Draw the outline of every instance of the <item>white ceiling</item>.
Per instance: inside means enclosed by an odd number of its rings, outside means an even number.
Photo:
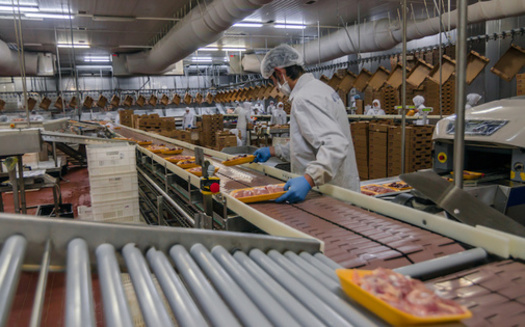
[[[52,0],[23,0],[30,2],[37,2],[40,10],[50,10],[69,13],[69,5],[75,18],[71,20],[45,19],[41,20],[22,20],[22,26],[25,49],[31,51],[44,51],[56,53],[55,46],[56,42],[70,42],[72,33],[75,42],[90,43],[91,49],[75,49],[77,62],[82,62],[85,55],[107,55],[117,53],[141,51],[155,43],[155,38],[164,33],[181,17],[190,9],[190,0],[72,0],[68,1]],[[372,20],[388,17],[397,20],[400,0],[276,0],[257,11],[246,19],[266,23],[262,28],[231,27],[216,44],[232,46],[245,46],[251,49],[259,49],[270,48],[281,43],[299,43],[317,38],[320,30],[321,35],[332,32],[346,24],[350,25],[365,20]],[[15,43],[15,37],[13,19],[2,18],[0,22],[0,39],[9,43]],[[433,0],[408,0],[417,17],[425,16],[427,11],[433,16]],[[304,24],[308,27],[303,30],[274,28],[272,23]],[[61,62],[68,64],[71,57],[71,49],[60,49]],[[191,7],[199,2],[203,6],[204,0],[192,0]],[[118,16],[100,22],[101,16]],[[123,17],[132,21],[116,21]],[[0,2],[10,2],[10,0],[0,0]],[[0,13],[1,17],[9,13]],[[121,46],[138,46],[133,48]],[[456,1],[452,0],[453,8]]]

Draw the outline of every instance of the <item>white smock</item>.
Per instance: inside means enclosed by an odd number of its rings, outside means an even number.
[[[193,109],[190,108],[189,112],[185,112],[183,118],[183,129],[190,128],[194,127],[195,123],[195,114],[193,110]]]
[[[290,96],[292,104],[290,123],[290,143],[275,146],[276,155],[285,159],[290,160],[292,173],[311,176],[316,186],[320,186],[324,184],[329,183],[358,192],[360,191],[359,178],[352,139],[346,111],[343,103],[338,94],[329,86],[318,80],[310,73],[306,73],[299,78]]]
[[[240,132],[241,133],[241,137],[242,145],[246,145],[247,143],[247,125],[252,122],[252,120],[250,116],[250,108],[237,107],[234,113],[237,115],[237,128]]]
[[[270,125],[285,125],[287,122],[287,115],[283,108],[277,108],[272,111],[271,121],[270,119]]]
[[[377,102],[377,107],[373,106],[369,109],[367,110],[366,115],[376,116],[381,115],[386,115],[385,111],[381,108],[381,105],[379,100],[375,100],[374,99],[373,104],[376,104]]]
[[[275,105],[271,105],[271,104],[267,107],[267,111],[266,114],[271,114],[269,115],[273,114],[273,112],[276,108],[276,106]]]

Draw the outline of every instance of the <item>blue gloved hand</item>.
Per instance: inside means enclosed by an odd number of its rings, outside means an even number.
[[[294,203],[304,201],[308,193],[312,188],[310,184],[303,175],[289,180],[284,186],[284,190],[287,191],[286,193],[274,201],[277,203],[285,202],[286,201],[290,203]]]
[[[260,162],[265,162],[269,160],[271,156],[270,148],[269,147],[265,147],[257,150],[254,153],[255,158],[253,162],[257,163]]]

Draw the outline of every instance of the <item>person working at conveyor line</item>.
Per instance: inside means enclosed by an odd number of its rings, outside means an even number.
[[[378,99],[374,99],[372,104],[372,108],[369,109],[366,113],[366,115],[376,116],[379,115],[385,115],[385,112],[381,107],[380,101]]]
[[[192,108],[188,107],[187,107],[184,114],[183,119],[183,129],[187,129],[192,128],[195,124],[195,115]]]
[[[264,78],[270,78],[292,102],[290,117],[290,142],[284,145],[262,148],[255,151],[255,162],[265,162],[272,156],[278,156],[290,161],[292,173],[304,175],[288,180],[284,188],[287,192],[275,201],[292,203],[303,201],[312,187],[329,183],[359,192],[359,180],[354,149],[351,137],[349,124],[344,105],[338,94],[329,86],[318,80],[310,73],[305,73],[302,66],[303,62],[302,56],[294,49],[287,45],[280,45],[267,53],[261,64],[261,71]]]

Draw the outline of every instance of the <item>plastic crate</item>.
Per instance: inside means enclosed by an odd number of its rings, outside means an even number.
[[[90,175],[89,179],[90,185],[90,191],[92,202],[105,202],[119,199],[137,197],[138,195],[138,183],[136,171],[127,173],[94,176]]]
[[[132,171],[136,170],[135,155],[135,146],[129,145],[89,145],[87,148],[88,168],[89,172],[94,175],[109,174]]]
[[[133,217],[132,219],[140,219],[136,217],[140,217],[138,196],[131,198],[123,199],[94,203],[92,203],[93,220],[98,221],[111,221],[113,222],[120,219],[120,218]]]

